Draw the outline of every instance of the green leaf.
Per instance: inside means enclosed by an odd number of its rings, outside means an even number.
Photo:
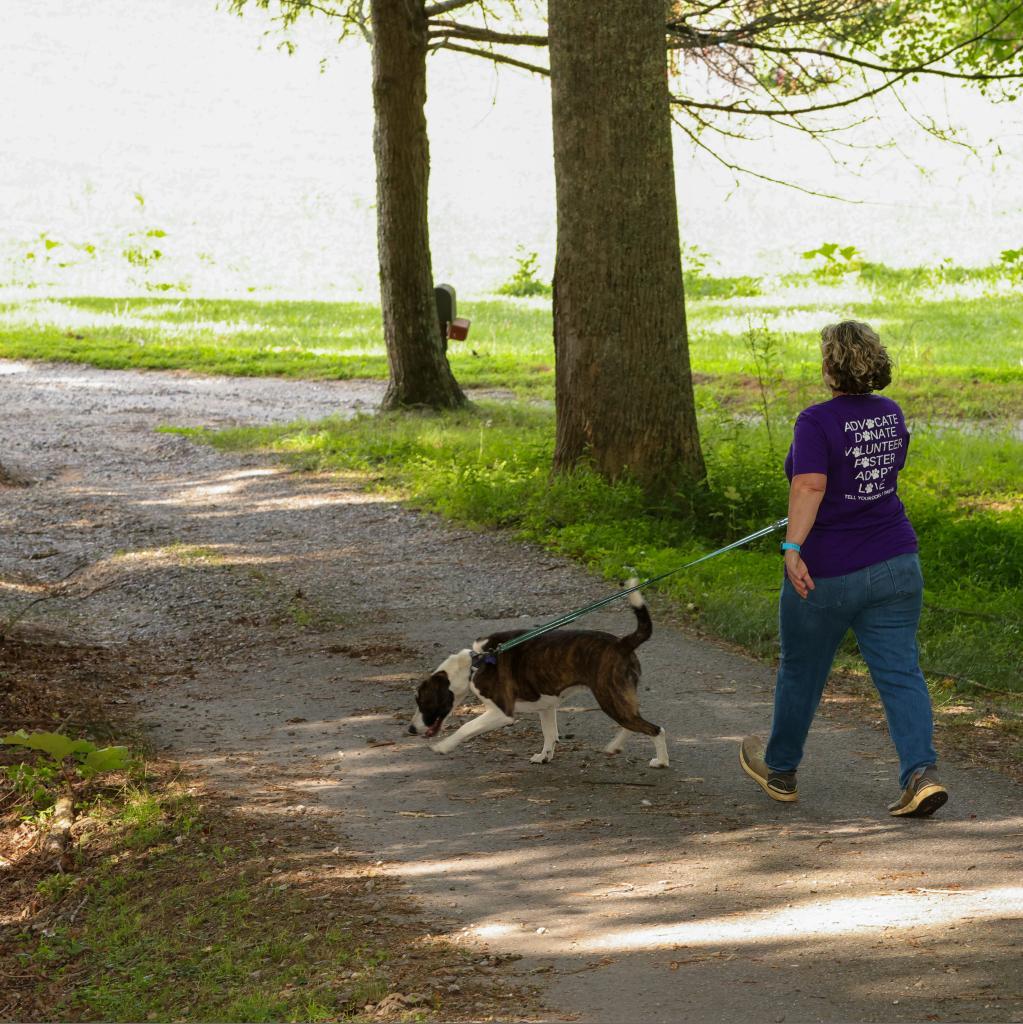
[[[105,772],[122,770],[129,766],[130,760],[129,748],[125,746],[115,746],[92,750],[85,758],[82,764],[82,774],[89,776]]]
[[[88,753],[96,750],[95,745],[86,740],[73,740],[63,734],[47,732],[37,732],[29,734],[22,730],[16,732],[3,737],[2,743],[24,746],[30,749],[35,749],[47,754],[55,760],[60,761],[74,753]]]

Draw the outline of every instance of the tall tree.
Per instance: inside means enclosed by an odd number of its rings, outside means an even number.
[[[585,458],[609,478],[629,474],[652,493],[667,491],[685,479],[701,479],[705,472],[698,437],[688,350],[666,73],[665,5],[659,0],[549,0],[548,14],[557,215],[557,244],[554,281],[557,435],[554,468],[563,471]]]
[[[303,15],[331,18],[339,27],[339,37],[357,30],[373,45],[374,150],[377,173],[377,231],[382,313],[391,376],[382,408],[428,407],[438,409],[461,407],[467,402],[450,369],[443,346],[434,297],[428,217],[429,148],[425,115],[427,54],[438,49],[448,49],[531,70],[538,70],[494,47],[545,45],[545,38],[492,31],[489,27],[456,22],[450,16],[461,7],[485,10],[479,0],[367,0],[350,0],[229,0],[232,11],[242,13],[248,2],[275,12],[285,31]]]
[[[370,0],[373,49],[374,154],[376,162],[377,230],[381,301],[391,379],[382,406],[389,409],[420,405],[436,408],[456,408],[467,401],[452,373],[440,341],[429,242],[428,211],[429,147],[425,115],[428,24],[423,0]]]

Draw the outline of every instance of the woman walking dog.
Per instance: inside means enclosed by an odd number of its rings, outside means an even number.
[[[946,802],[949,795],[936,776],[930,696],[918,663],[917,634],[923,590],[917,539],[897,493],[897,477],[905,462],[909,438],[901,409],[894,401],[873,393],[891,382],[891,362],[877,335],[867,324],[846,320],[821,331],[822,372],[833,398],[804,410],[797,419],[785,468],[790,484],[787,534],[782,546],[786,571],[780,598],[781,659],[777,677],[772,728],[766,747],[758,737],[746,737],[739,750],[741,767],[775,800],[789,802],[797,800],[796,774],[806,738],[840,642],[851,628],[883,703],[892,740],[899,754],[901,796],[887,808],[894,816],[929,816]]]

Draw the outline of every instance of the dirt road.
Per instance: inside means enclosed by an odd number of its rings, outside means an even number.
[[[0,574],[30,587],[74,570],[87,600],[41,604],[36,618],[77,635],[146,651],[162,665],[162,681],[141,691],[140,709],[161,748],[241,794],[280,790],[282,817],[332,811],[342,841],[405,882],[410,895],[455,941],[522,956],[518,971],[544,986],[545,1019],[588,1021],[1008,1021],[1023,1018],[1023,898],[1020,789],[992,772],[942,764],[953,798],[935,820],[897,822],[884,812],[896,789],[896,763],[884,732],[831,701],[812,733],[796,806],[771,803],[739,772],[737,742],[770,722],[771,669],[665,626],[654,602],[655,636],[643,649],[645,714],[668,729],[672,767],[648,769],[649,743],[638,739],[616,760],[599,753],[613,728],[587,697],[562,718],[563,741],[551,765],[528,763],[541,744],[537,723],[526,720],[440,758],[406,731],[413,679],[473,638],[496,627],[540,621],[605,593],[605,584],[575,566],[518,543],[449,526],[326,476],[296,474],[263,457],[224,455],[153,429],[161,424],[213,425],[313,418],[375,402],[378,385],[207,378],[0,362],[0,425],[4,463],[34,480],[30,487],[0,490]],[[592,621],[618,633],[632,626],[625,606]],[[0,617],[25,596],[3,592]]]

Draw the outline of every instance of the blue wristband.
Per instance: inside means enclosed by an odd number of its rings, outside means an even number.
[[[782,553],[791,550],[797,552],[797,553],[801,551],[801,545],[797,543],[787,541],[783,541],[780,546]]]

